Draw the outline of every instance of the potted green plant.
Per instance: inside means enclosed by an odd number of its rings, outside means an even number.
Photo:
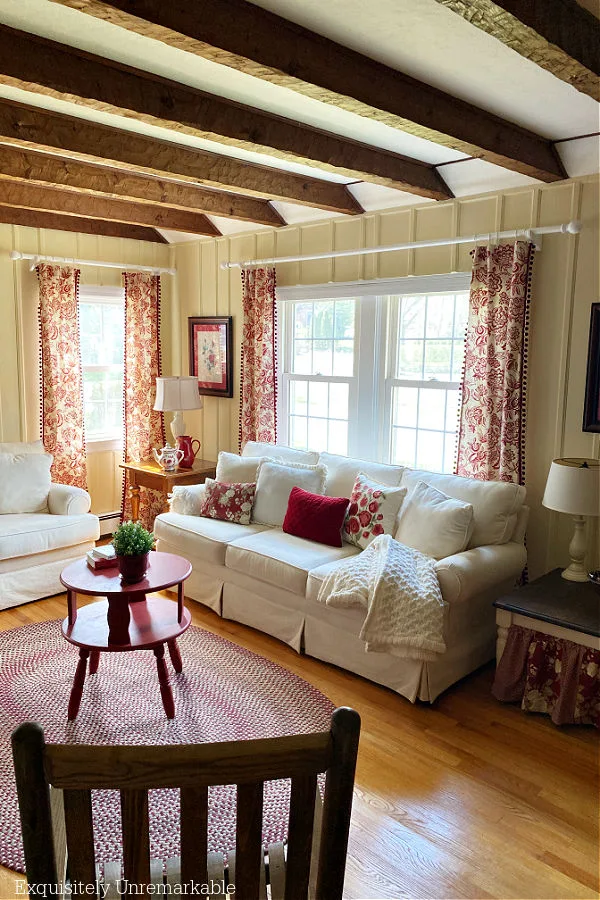
[[[154,535],[146,530],[139,522],[127,521],[118,526],[112,537],[122,581],[129,584],[137,583],[143,579],[147,570],[149,552],[153,549],[155,540]]]

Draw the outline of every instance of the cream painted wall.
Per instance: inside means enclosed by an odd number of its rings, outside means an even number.
[[[143,265],[170,266],[170,246],[138,241],[6,225],[0,226],[0,441],[36,440],[40,434],[39,411],[38,327],[37,316],[38,294],[36,274],[29,271],[30,261],[11,262],[8,254],[14,249],[22,252]],[[90,452],[88,458],[88,479],[93,511],[100,514],[120,509],[121,500],[121,470],[117,467],[123,456],[115,452]],[[163,365],[167,373],[171,368],[170,352],[174,342],[172,338],[171,275],[162,277],[162,323]],[[81,284],[118,285],[122,283],[120,269],[81,267]]]
[[[532,578],[558,565],[566,565],[571,526],[568,518],[543,509],[541,502],[548,468],[553,457],[570,455],[600,458],[600,437],[581,431],[590,306],[600,296],[598,272],[599,223],[599,181],[597,176],[564,182],[368,214],[177,245],[175,252],[178,286],[179,328],[173,331],[172,357],[174,375],[187,373],[187,317],[197,315],[234,315],[234,397],[230,400],[206,398],[203,412],[185,414],[189,433],[201,439],[205,458],[215,459],[219,449],[237,450],[240,357],[241,293],[239,269],[220,270],[221,261],[272,257],[357,248],[560,223],[580,217],[584,229],[579,237],[558,235],[544,236],[542,252],[536,255],[532,296],[528,402],[526,482],[531,513],[528,542]],[[310,284],[470,270],[469,245],[277,265],[278,285]],[[590,565],[598,563],[598,531],[595,525],[590,529]]]

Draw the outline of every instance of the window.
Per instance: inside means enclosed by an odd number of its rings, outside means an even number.
[[[122,439],[123,427],[124,314],[124,293],[122,289],[81,287],[79,309],[86,442],[94,442]]]
[[[299,449],[323,450],[448,473],[453,469],[458,418],[458,401],[464,351],[464,337],[468,308],[468,274],[405,279],[361,285],[360,296],[349,295],[358,285],[338,285],[278,290],[281,321],[279,434],[281,442]]]

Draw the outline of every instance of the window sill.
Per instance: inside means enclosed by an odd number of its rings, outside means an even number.
[[[119,438],[102,438],[87,440],[86,443],[86,452],[89,453],[115,451],[122,452],[123,450],[123,440],[120,436]]]

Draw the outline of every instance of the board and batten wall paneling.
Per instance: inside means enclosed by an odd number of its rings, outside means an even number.
[[[352,249],[553,224],[581,218],[584,231],[578,236],[551,235],[543,237],[543,250],[535,256],[532,296],[526,450],[526,483],[531,511],[528,541],[531,578],[553,567],[567,564],[571,525],[570,518],[547,510],[540,505],[551,460],[559,456],[587,456],[600,459],[600,437],[581,431],[590,306],[600,295],[598,264],[599,179],[592,176],[551,185],[539,185],[438,203],[426,202],[410,207],[269,230],[182,244],[174,247],[182,315],[181,336],[187,354],[187,315],[231,314],[234,318],[234,397],[231,401],[206,398],[205,411],[195,414],[193,436],[202,435],[204,454],[213,458],[218,449],[237,451],[241,328],[242,323],[240,269],[220,270],[220,262]],[[309,284],[471,270],[470,244],[277,265],[278,285]],[[597,521],[589,523],[590,566],[600,563]]]
[[[2,327],[0,334],[0,441],[36,440],[40,433],[39,338],[37,310],[38,302],[37,274],[30,271],[30,260],[13,262],[9,256],[10,251],[114,262],[126,262],[134,265],[171,266],[169,246],[125,239],[40,229],[2,224],[0,228],[0,308]],[[113,451],[89,452],[89,487],[92,498],[92,511],[101,514],[120,509],[121,497],[121,454]],[[162,279],[161,341],[164,373],[171,374],[173,365],[171,357],[174,345],[170,302],[172,276],[164,275]],[[86,266],[81,269],[81,284],[121,286],[122,282],[121,270]]]

